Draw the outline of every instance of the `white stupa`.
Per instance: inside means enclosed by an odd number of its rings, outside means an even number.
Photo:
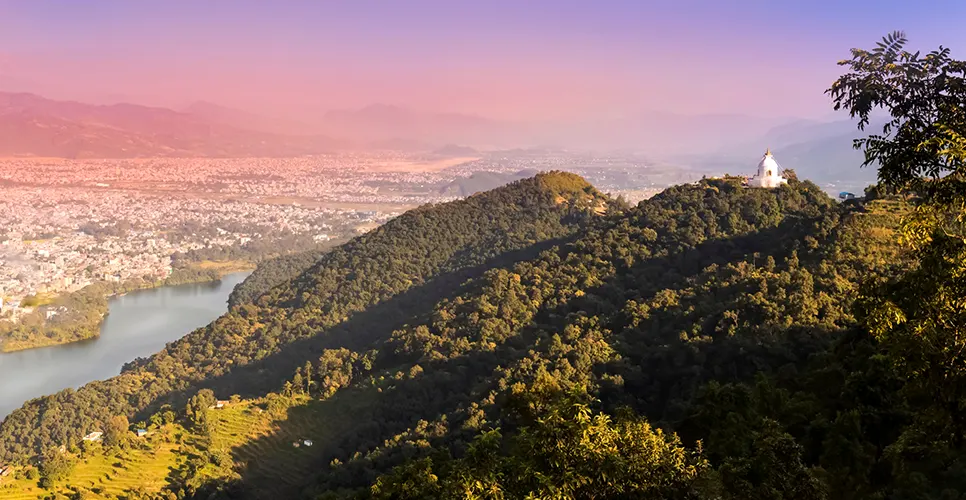
[[[756,175],[749,179],[748,185],[751,187],[774,188],[786,183],[789,181],[780,175],[780,166],[768,149],[759,164]]]

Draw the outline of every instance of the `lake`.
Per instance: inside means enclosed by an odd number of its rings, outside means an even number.
[[[138,357],[145,357],[158,351],[168,343],[178,339],[198,328],[206,325],[227,311],[227,299],[234,287],[251,273],[233,273],[217,282],[182,285],[136,291],[109,300],[109,313],[101,327],[99,338],[68,344],[9,353],[0,353],[0,420],[28,400],[69,388],[76,388],[89,382],[118,375],[122,366]]]

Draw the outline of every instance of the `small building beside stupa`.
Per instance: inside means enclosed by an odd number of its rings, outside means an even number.
[[[787,179],[781,176],[780,171],[780,166],[768,148],[765,153],[758,166],[757,173],[748,180],[748,187],[774,188],[789,183]]]

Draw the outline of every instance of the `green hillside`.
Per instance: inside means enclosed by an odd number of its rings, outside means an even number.
[[[743,188],[733,180],[713,180],[672,188],[634,207],[618,207],[577,176],[552,172],[454,203],[418,208],[319,257],[309,269],[146,360],[135,362],[120,376],[28,403],[0,426],[4,458],[23,464],[31,456],[100,428],[115,414],[146,420],[168,402],[178,409],[203,386],[223,398],[235,393],[257,398],[271,392],[293,395],[258,400],[266,414],[253,412],[250,401],[212,412],[209,441],[163,450],[152,446],[153,460],[178,464],[179,473],[156,478],[146,465],[136,479],[177,496],[202,496],[220,488],[225,495],[259,498],[367,494],[376,480],[394,492],[389,470],[409,460],[427,456],[441,472],[459,467],[438,453],[462,453],[478,434],[501,427],[501,438],[520,447],[529,443],[517,429],[533,429],[534,408],[554,408],[558,398],[571,393],[594,414],[629,407],[659,427],[624,419],[613,429],[596,417],[595,432],[623,432],[661,446],[673,458],[702,435],[691,415],[710,383],[750,382],[758,374],[805,369],[810,359],[834,345],[855,324],[850,307],[862,279],[898,271],[907,261],[891,237],[904,205],[892,201],[840,206],[807,181],[772,191]],[[654,441],[657,429],[679,430],[687,440]],[[206,456],[229,453],[230,465],[212,468]],[[56,488],[81,485],[82,464],[75,471]],[[115,494],[127,484],[117,478],[115,490],[104,486],[101,494]],[[314,446],[294,448],[292,442],[311,438]],[[575,417],[565,407],[560,426]],[[701,456],[691,465],[705,471]]]
[[[430,447],[459,453],[480,431],[505,427],[519,418],[510,410],[514,399],[536,387],[551,386],[556,393],[583,387],[599,400],[598,409],[614,411],[623,406],[674,429],[686,417],[703,387],[712,380],[722,383],[752,380],[756,374],[803,369],[810,358],[834,343],[855,322],[849,310],[859,284],[881,260],[903,263],[893,242],[878,237],[896,226],[895,218],[873,209],[877,221],[833,203],[815,186],[804,182],[774,191],[744,189],[730,181],[705,181],[698,185],[673,188],[593,228],[573,242],[528,261],[493,270],[464,286],[464,292],[396,332],[381,347],[371,370],[352,365],[352,381],[357,370],[375,377],[403,376],[392,387],[370,389],[369,411],[354,407],[351,415],[370,415],[378,423],[379,439],[360,428],[355,439],[345,437],[343,447],[361,454],[321,473],[313,492],[359,488],[367,492],[373,475],[415,456],[428,455]],[[862,253],[850,251],[861,240]],[[365,393],[366,381],[354,390]]]
[[[241,283],[234,288],[229,297],[229,306],[235,306],[251,302],[274,287],[293,279],[316,263],[327,250],[319,248],[280,256],[261,262],[253,272]]]

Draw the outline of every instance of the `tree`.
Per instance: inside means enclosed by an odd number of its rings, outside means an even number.
[[[966,318],[959,297],[963,296],[963,277],[966,271],[966,233],[963,229],[966,217],[966,62],[951,59],[949,48],[942,47],[923,56],[905,50],[906,38],[900,31],[886,37],[872,50],[852,49],[852,59],[840,62],[851,70],[836,81],[829,90],[837,109],[844,108],[859,119],[860,129],[869,124],[873,111],[883,107],[890,115],[880,134],[856,140],[855,147],[865,149],[865,165],[878,164],[880,184],[895,191],[911,191],[919,197],[916,214],[904,228],[903,239],[919,252],[920,269],[897,282],[881,286],[867,294],[862,304],[864,317],[871,332],[892,348],[892,352],[922,387],[946,403],[950,411],[959,411],[959,402],[966,393],[960,387],[966,380]]]
[[[161,408],[161,412],[162,420],[165,425],[169,425],[174,423],[177,417],[177,415],[173,410],[170,405],[165,404]]]
[[[860,130],[869,124],[874,110],[885,109],[890,117],[879,133],[856,141],[855,147],[865,150],[865,165],[878,164],[878,175],[881,186],[894,192],[910,192],[916,196],[916,209],[902,229],[901,238],[917,253],[918,268],[897,279],[868,284],[857,306],[859,318],[909,382],[902,388],[909,400],[921,404],[913,422],[887,450],[900,481],[907,479],[912,491],[927,491],[932,480],[937,491],[950,484],[949,468],[962,467],[961,452],[966,443],[966,302],[966,172],[966,62],[952,59],[948,48],[941,47],[925,55],[904,50],[908,40],[898,31],[886,37],[872,50],[852,49],[852,59],[839,62],[850,69],[828,89],[837,109],[843,108],[859,119]]]
[[[371,488],[371,494],[374,499],[385,499],[412,500],[434,498],[439,498],[441,493],[438,475],[433,470],[433,462],[430,458],[408,461],[396,468],[389,474],[378,478]]]
[[[858,127],[864,130],[877,109],[885,109],[891,117],[882,127],[882,133],[855,140],[855,148],[865,150],[865,166],[877,164],[879,181],[884,185],[901,192],[912,191],[921,197],[919,224],[913,242],[926,244],[937,229],[963,238],[961,227],[966,215],[966,112],[962,107],[966,101],[966,62],[952,59],[948,48],[942,47],[923,56],[903,50],[907,42],[904,33],[896,32],[883,38],[874,50],[852,49],[852,58],[838,63],[851,71],[840,77],[826,92],[832,96],[835,109],[847,109],[852,117],[859,117]]]
[[[127,443],[129,436],[129,431],[130,425],[126,416],[122,415],[118,415],[111,418],[105,426],[103,438],[104,444],[109,447],[118,446],[122,446]]]
[[[717,473],[722,484],[723,498],[736,500],[753,498],[757,499],[773,498],[809,500],[818,500],[826,498],[826,493],[821,483],[802,462],[801,455],[802,447],[796,443],[793,437],[782,431],[777,422],[765,420],[759,430],[752,431],[752,441],[749,456],[736,456],[728,457]]]
[[[68,476],[73,468],[74,464],[74,460],[68,455],[56,449],[49,449],[43,455],[40,465],[40,472],[41,480],[47,484],[44,488],[49,488],[53,483],[62,479]]]
[[[301,371],[301,366],[296,371],[296,372],[291,382],[292,388],[293,393],[304,393],[304,383]]]
[[[311,396],[312,378],[313,368],[310,360],[306,360],[303,369],[303,373],[305,376],[305,393]]]
[[[870,201],[887,198],[896,194],[889,186],[881,183],[876,183],[870,185],[865,188],[864,193],[866,201]]]
[[[212,389],[201,389],[193,396],[189,400],[186,406],[186,415],[188,419],[193,425],[198,426],[202,425],[207,418],[209,409],[217,402]]]
[[[275,417],[279,417],[283,415],[288,406],[286,399],[278,394],[274,393],[270,393],[265,396],[266,402],[266,409],[269,414]]]

